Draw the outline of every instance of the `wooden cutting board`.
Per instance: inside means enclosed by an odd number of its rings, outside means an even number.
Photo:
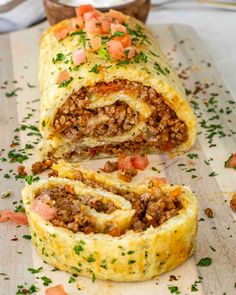
[[[178,268],[160,277],[146,282],[128,283],[119,283],[99,281],[92,282],[88,279],[79,276],[73,280],[69,274],[61,271],[55,271],[41,260],[31,247],[29,232],[27,226],[17,226],[9,222],[0,224],[0,290],[2,295],[24,294],[18,290],[31,288],[31,292],[38,288],[35,294],[44,294],[46,287],[42,284],[48,281],[44,277],[49,278],[49,286],[63,284],[68,294],[131,295],[147,294],[152,295],[182,294],[221,295],[225,294],[230,295],[236,294],[236,214],[229,208],[229,203],[232,193],[236,191],[236,170],[224,168],[224,163],[232,152],[236,152],[236,117],[235,102],[222,80],[199,38],[191,28],[183,25],[164,25],[151,27],[163,50],[179,74],[185,86],[189,100],[198,118],[198,136],[195,146],[185,155],[169,159],[169,155],[149,155],[150,164],[148,169],[138,175],[133,181],[139,182],[146,176],[154,175],[167,177],[170,183],[186,184],[192,188],[200,202],[198,240],[195,255]],[[0,209],[15,208],[21,208],[21,197],[20,193],[23,183],[22,179],[16,180],[18,163],[11,163],[15,158],[19,161],[23,161],[27,157],[31,158],[22,163],[30,165],[36,152],[34,148],[40,138],[37,128],[40,93],[38,87],[37,77],[38,67],[38,50],[40,36],[47,24],[43,24],[27,30],[0,36],[0,169],[1,180],[0,193],[10,190],[10,196],[0,200]],[[97,169],[103,166],[105,160],[96,160],[82,163],[87,167]],[[212,259],[211,265],[203,267],[197,265],[200,259],[207,257]],[[205,208],[212,208],[215,218],[208,218],[204,213]],[[27,268],[40,269],[34,275]],[[178,280],[170,281],[171,274]],[[32,181],[32,176],[28,176],[28,181]]]

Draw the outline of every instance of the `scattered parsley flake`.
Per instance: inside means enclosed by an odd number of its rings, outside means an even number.
[[[197,287],[195,285],[191,285],[191,290],[192,292],[197,291],[198,291]]]
[[[10,197],[11,193],[11,191],[9,190],[6,191],[1,194],[1,199],[4,199]]]
[[[53,64],[55,64],[60,61],[63,61],[65,57],[63,53],[57,53],[56,57],[52,59]]]
[[[212,259],[210,257],[206,257],[201,259],[200,260],[197,264],[197,266],[203,266],[201,267],[210,266],[212,263]]]
[[[42,271],[43,267],[39,267],[38,269],[30,268],[28,268],[28,271],[32,273],[33,274],[34,274],[38,273]]]
[[[213,177],[219,175],[215,172],[213,172],[208,175],[209,177]]]
[[[170,293],[175,294],[180,294],[180,292],[177,286],[168,286],[168,288],[170,292]]]
[[[135,263],[137,261],[130,259],[132,260],[128,260],[128,264],[130,265]]]
[[[22,90],[22,88],[16,88],[14,91],[10,92],[6,92],[5,95],[7,97],[17,96],[17,91]]]
[[[187,153],[187,157],[191,159],[195,159],[199,158],[198,154],[192,153],[188,154]]]
[[[49,278],[45,276],[41,277],[41,278],[43,282],[44,287],[45,286],[50,286],[48,285],[52,283],[52,280]]]
[[[94,262],[96,261],[95,256],[94,258],[93,254],[90,254],[87,259],[87,260],[89,263]]]
[[[59,88],[64,88],[68,86],[73,79],[73,77],[69,77],[71,78],[68,80],[63,81],[63,82],[58,85]]]
[[[92,72],[98,74],[99,72],[99,68],[98,70],[99,66],[100,65],[95,64],[97,65],[93,66],[89,72]]]
[[[74,247],[74,252],[78,255],[80,255],[80,252],[84,250],[83,246],[82,245],[78,245]]]
[[[92,275],[92,282],[93,284],[96,280],[96,277],[94,273]]]
[[[215,248],[210,245],[211,246],[209,246],[212,251],[215,252],[216,252]]]
[[[68,283],[72,283],[76,281],[76,280],[72,275],[69,279]]]
[[[22,237],[25,239],[30,240],[31,240],[31,235],[23,235]]]

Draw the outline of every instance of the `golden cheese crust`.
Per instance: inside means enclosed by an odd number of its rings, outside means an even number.
[[[107,83],[121,79],[132,82],[137,82],[141,83],[145,86],[152,88],[163,97],[164,101],[170,108],[174,110],[178,118],[186,124],[187,130],[187,139],[182,143],[173,149],[171,152],[184,152],[190,149],[195,140],[196,134],[196,121],[192,110],[187,101],[184,89],[177,75],[168,62],[158,45],[156,40],[148,29],[142,23],[135,19],[130,17],[127,22],[128,27],[133,30],[139,30],[147,41],[134,43],[138,52],[144,52],[147,57],[145,62],[140,59],[139,63],[131,62],[127,64],[119,65],[115,61],[105,59],[95,52],[86,48],[86,54],[87,62],[81,65],[75,70],[71,70],[71,62],[59,62],[53,63],[52,60],[56,58],[57,54],[62,54],[70,59],[73,52],[83,46],[78,44],[80,36],[76,35],[69,36],[59,42],[52,33],[59,27],[69,23],[68,19],[47,30],[43,35],[41,40],[39,62],[39,77],[41,92],[40,123],[40,128],[43,138],[40,149],[44,158],[50,151],[54,152],[57,158],[62,158],[64,153],[68,153],[75,148],[70,141],[59,134],[53,134],[53,124],[57,112],[71,94],[78,91],[83,87],[95,86],[98,82],[103,82]],[[109,100],[114,102],[118,100],[128,102],[132,109],[145,116],[151,112],[151,105],[140,100],[131,95],[126,97],[106,97],[94,98],[90,103],[94,106],[104,106],[110,103]],[[86,138],[80,143],[82,147],[87,147],[91,148],[97,146],[107,143],[120,142],[131,140],[145,127],[145,123],[140,122],[140,124],[130,131],[116,138],[109,138],[105,136],[98,138]],[[66,87],[58,87],[57,81],[58,73],[63,70],[67,70],[73,79]],[[99,65],[99,71],[95,72],[91,71],[92,68]],[[148,152],[159,152],[155,149],[149,149]],[[86,34],[86,38],[90,38],[89,34]]]
[[[43,220],[37,213],[32,210],[31,205],[38,190],[50,186],[55,186],[67,184],[73,187],[75,191],[96,193],[96,189],[91,187],[85,186],[82,182],[70,179],[62,178],[51,178],[25,187],[22,192],[23,200],[29,222],[32,238],[32,243],[43,260],[59,269],[67,271],[71,273],[104,280],[123,281],[138,281],[147,280],[170,270],[182,263],[192,254],[195,248],[195,243],[197,231],[198,204],[196,199],[190,189],[181,185],[182,192],[179,198],[183,206],[178,215],[169,219],[157,228],[150,227],[144,231],[140,232],[135,232],[132,230],[128,230],[122,235],[118,237],[113,237],[107,234],[99,233],[93,233],[87,234],[80,232],[75,233],[65,228],[53,226],[51,222]],[[151,190],[144,184],[138,185],[126,184],[116,179],[105,176],[98,173],[80,168],[79,164],[71,165],[62,161],[59,165],[54,166],[64,177],[73,178],[73,171],[81,171],[86,179],[91,180],[118,188],[122,191],[123,190],[140,193],[148,192]],[[103,194],[109,194],[110,199],[118,201],[121,203],[118,217],[123,218],[123,226],[129,222],[129,212],[131,213],[130,207],[127,200],[121,201],[122,197],[104,191]],[[162,185],[161,190],[167,193],[175,190],[178,186]],[[105,214],[101,214],[97,218],[103,219]]]

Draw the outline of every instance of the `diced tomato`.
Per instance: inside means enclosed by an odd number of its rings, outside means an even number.
[[[177,187],[177,188],[172,191],[171,190],[170,196],[171,198],[175,198],[182,194],[182,189],[179,187]]]
[[[91,11],[95,9],[94,8],[92,5],[88,4],[84,5],[80,5],[79,7],[75,8],[76,14],[78,16],[82,16],[86,13]]]
[[[107,49],[112,58],[112,59],[117,60],[121,59],[121,57],[122,57],[124,53],[124,49],[121,42],[117,40],[112,40],[108,42],[107,41],[106,47],[107,45]]]
[[[44,202],[43,201],[39,199],[35,199],[32,205],[32,209],[45,220],[48,221],[52,220],[53,219],[57,216],[57,212],[56,208],[52,207],[52,208]]]
[[[231,154],[231,155],[225,163],[225,167],[228,168],[232,168],[236,169],[236,152],[235,154]]]
[[[72,58],[73,62],[77,65],[79,65],[86,62],[86,56],[85,51],[82,47],[82,49],[77,50],[72,53]]]
[[[121,170],[133,169],[132,156],[127,156],[122,154],[118,156],[118,169]]]
[[[100,34],[101,32],[101,24],[100,26],[96,19],[91,19],[85,22],[85,30],[87,33],[96,34]]]
[[[66,25],[62,25],[57,28],[53,31],[54,36],[59,40],[61,40],[65,38],[73,29],[71,25],[65,24]]]
[[[82,17],[80,16],[76,16],[78,17],[71,18],[70,21],[72,27],[78,29],[82,29],[84,26],[84,22]]]
[[[117,36],[113,39],[119,41],[120,41],[123,47],[124,48],[128,47],[132,45],[132,41],[130,35],[126,34],[122,35],[124,36]]]
[[[28,224],[28,220],[26,214],[24,213],[19,212],[15,212],[11,210],[0,210],[0,222],[5,222],[9,220],[10,220],[18,224],[22,225],[26,225]]]
[[[110,18],[106,17],[102,20],[101,25],[101,29],[103,33],[109,33],[110,28],[111,26],[112,20]]]
[[[95,9],[94,10],[84,13],[83,17],[85,22],[86,21],[87,21],[91,19],[95,18],[95,19],[101,16],[101,12]]]
[[[124,23],[128,18],[129,17],[122,13],[122,12],[111,9],[110,11],[109,9],[109,14],[112,18],[116,20],[120,23]]]
[[[136,53],[136,48],[134,46],[131,46],[127,47],[123,50],[126,52],[127,51],[128,52],[127,57],[130,59],[134,57]]]
[[[120,24],[116,24],[112,23],[111,26],[111,33],[114,34],[116,32],[121,32],[125,34],[127,33],[127,31],[126,27]]]
[[[160,185],[167,184],[168,182],[167,178],[161,178],[153,176],[152,178],[151,176],[151,180],[153,184],[154,188],[159,186]]]
[[[57,84],[59,84],[65,81],[68,81],[70,79],[70,75],[67,70],[63,70],[63,71],[59,73],[57,80]]]
[[[62,285],[57,285],[53,287],[51,287],[46,289],[45,295],[68,295],[65,291]]]
[[[102,39],[100,37],[96,36],[96,37],[91,38],[90,42],[91,46],[94,51],[98,51],[101,47],[101,45]]]
[[[134,168],[139,170],[143,170],[149,165],[149,161],[147,156],[136,155],[132,157],[132,163]]]

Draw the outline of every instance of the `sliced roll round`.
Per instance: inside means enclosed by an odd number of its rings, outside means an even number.
[[[43,157],[62,158],[75,161],[82,159],[115,155],[122,152],[129,153],[185,152],[190,149],[195,140],[196,132],[196,124],[195,117],[191,108],[187,101],[184,89],[177,75],[160,49],[156,40],[148,29],[136,19],[126,16],[121,19],[113,16],[114,12],[103,13],[93,10],[93,20],[87,20],[88,16],[81,16],[76,19],[65,20],[47,30],[43,35],[41,40],[39,65],[40,69],[39,74],[41,93],[40,128],[43,138],[40,148]],[[93,31],[90,27],[92,23],[97,24]],[[104,30],[104,24],[108,24],[108,30]]]
[[[71,273],[99,279],[119,281],[139,281],[146,280],[175,268],[186,260],[194,252],[197,230],[198,203],[190,189],[184,186],[177,186],[163,185],[155,188],[150,180],[149,186],[145,184],[137,185],[127,184],[120,181],[95,172],[86,170],[75,164],[71,165],[62,161],[54,167],[63,178],[51,178],[25,187],[22,192],[23,200],[30,226],[33,244],[44,261],[60,269]]]

